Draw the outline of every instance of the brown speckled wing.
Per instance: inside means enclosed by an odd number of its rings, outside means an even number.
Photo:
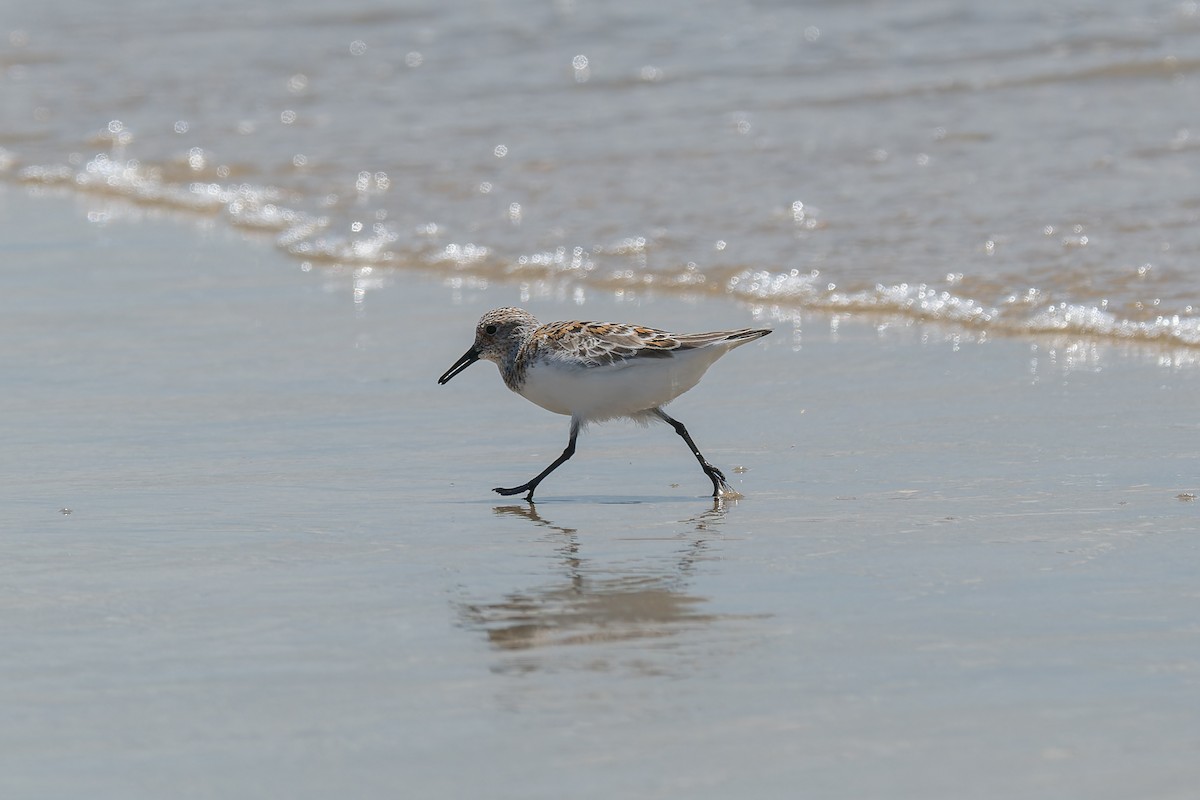
[[[615,323],[572,321],[551,323],[543,326],[535,334],[541,345],[558,357],[579,359],[588,366],[605,366],[640,358],[669,358],[674,350],[682,346],[679,338],[661,330]]]
[[[584,366],[604,366],[631,362],[636,359],[659,358],[670,358],[677,352],[726,343],[731,345],[762,336],[770,331],[759,329],[745,329],[689,334],[673,334],[662,330],[625,324],[581,321],[566,321],[547,324],[538,329],[532,338],[547,355],[566,360],[575,360]]]

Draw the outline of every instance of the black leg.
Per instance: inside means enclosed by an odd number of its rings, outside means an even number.
[[[671,417],[657,407],[654,412],[658,417],[673,427],[677,434],[683,438],[698,461],[705,473],[711,480],[714,488],[713,497],[718,497],[725,490],[729,489],[726,479],[722,472],[706,460],[697,447],[684,425]]]
[[[509,496],[519,494],[527,491],[528,493],[524,499],[532,503],[534,490],[543,479],[573,456],[576,446],[576,441],[580,427],[579,419],[572,418],[568,445],[556,460],[534,478],[521,486],[510,488],[495,488],[494,491],[503,496]]]

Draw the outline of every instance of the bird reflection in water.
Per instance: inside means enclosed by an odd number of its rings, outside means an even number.
[[[597,567],[581,554],[581,541],[576,529],[558,525],[542,517],[534,505],[498,506],[493,512],[500,517],[520,517],[553,533],[561,542],[558,548],[563,577],[536,588],[508,593],[498,602],[461,605],[462,618],[469,626],[484,630],[491,645],[503,651],[523,651],[552,646],[624,642],[668,637],[733,616],[704,613],[702,608],[708,599],[688,591],[688,583],[698,564],[709,558],[710,543],[718,534],[729,504],[717,500],[711,509],[681,522],[684,531],[674,537],[682,546],[676,551],[621,573]],[[537,669],[534,663],[508,665],[519,670]]]

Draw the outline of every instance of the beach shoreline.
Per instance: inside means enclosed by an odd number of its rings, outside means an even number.
[[[0,197],[8,269],[0,279],[0,330],[9,344],[4,419],[5,640],[17,643],[0,658],[0,775],[10,796],[233,796],[267,783],[292,798],[394,790],[440,796],[782,796],[803,785],[824,796],[954,796],[970,785],[977,797],[1183,797],[1195,784],[1199,600],[1193,587],[1200,473],[1197,369],[1098,345],[1056,348],[1040,340],[969,341],[949,330],[804,312],[719,363],[670,409],[746,498],[715,508],[694,459],[665,426],[596,425],[580,438],[578,455],[543,483],[536,507],[491,495],[490,487],[530,477],[563,447],[567,423],[508,392],[486,364],[441,387],[435,380],[466,347],[482,310],[522,302],[518,284],[452,285],[425,275],[384,274],[361,296],[351,271],[306,270],[259,239],[173,216],[87,218],[96,198],[40,197],[6,184]],[[585,316],[684,330],[756,324],[771,318],[725,302],[642,295],[632,302],[592,291],[585,299],[532,297],[529,309],[546,319]]]

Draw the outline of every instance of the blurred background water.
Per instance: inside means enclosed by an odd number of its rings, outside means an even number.
[[[1200,111],[1200,11],[1195,0],[1063,2],[735,2],[527,0],[508,2],[199,2],[5,3],[0,32],[0,78],[6,108],[0,127],[0,167],[10,180],[117,196],[145,207],[188,209],[228,224],[269,231],[304,266],[343,274],[360,303],[373,291],[401,290],[412,270],[435,271],[464,286],[500,280],[520,284],[522,296],[585,300],[593,293],[685,292],[726,296],[783,319],[809,307],[948,321],[978,334],[1046,331],[1154,341],[1189,352],[1200,343]]]

